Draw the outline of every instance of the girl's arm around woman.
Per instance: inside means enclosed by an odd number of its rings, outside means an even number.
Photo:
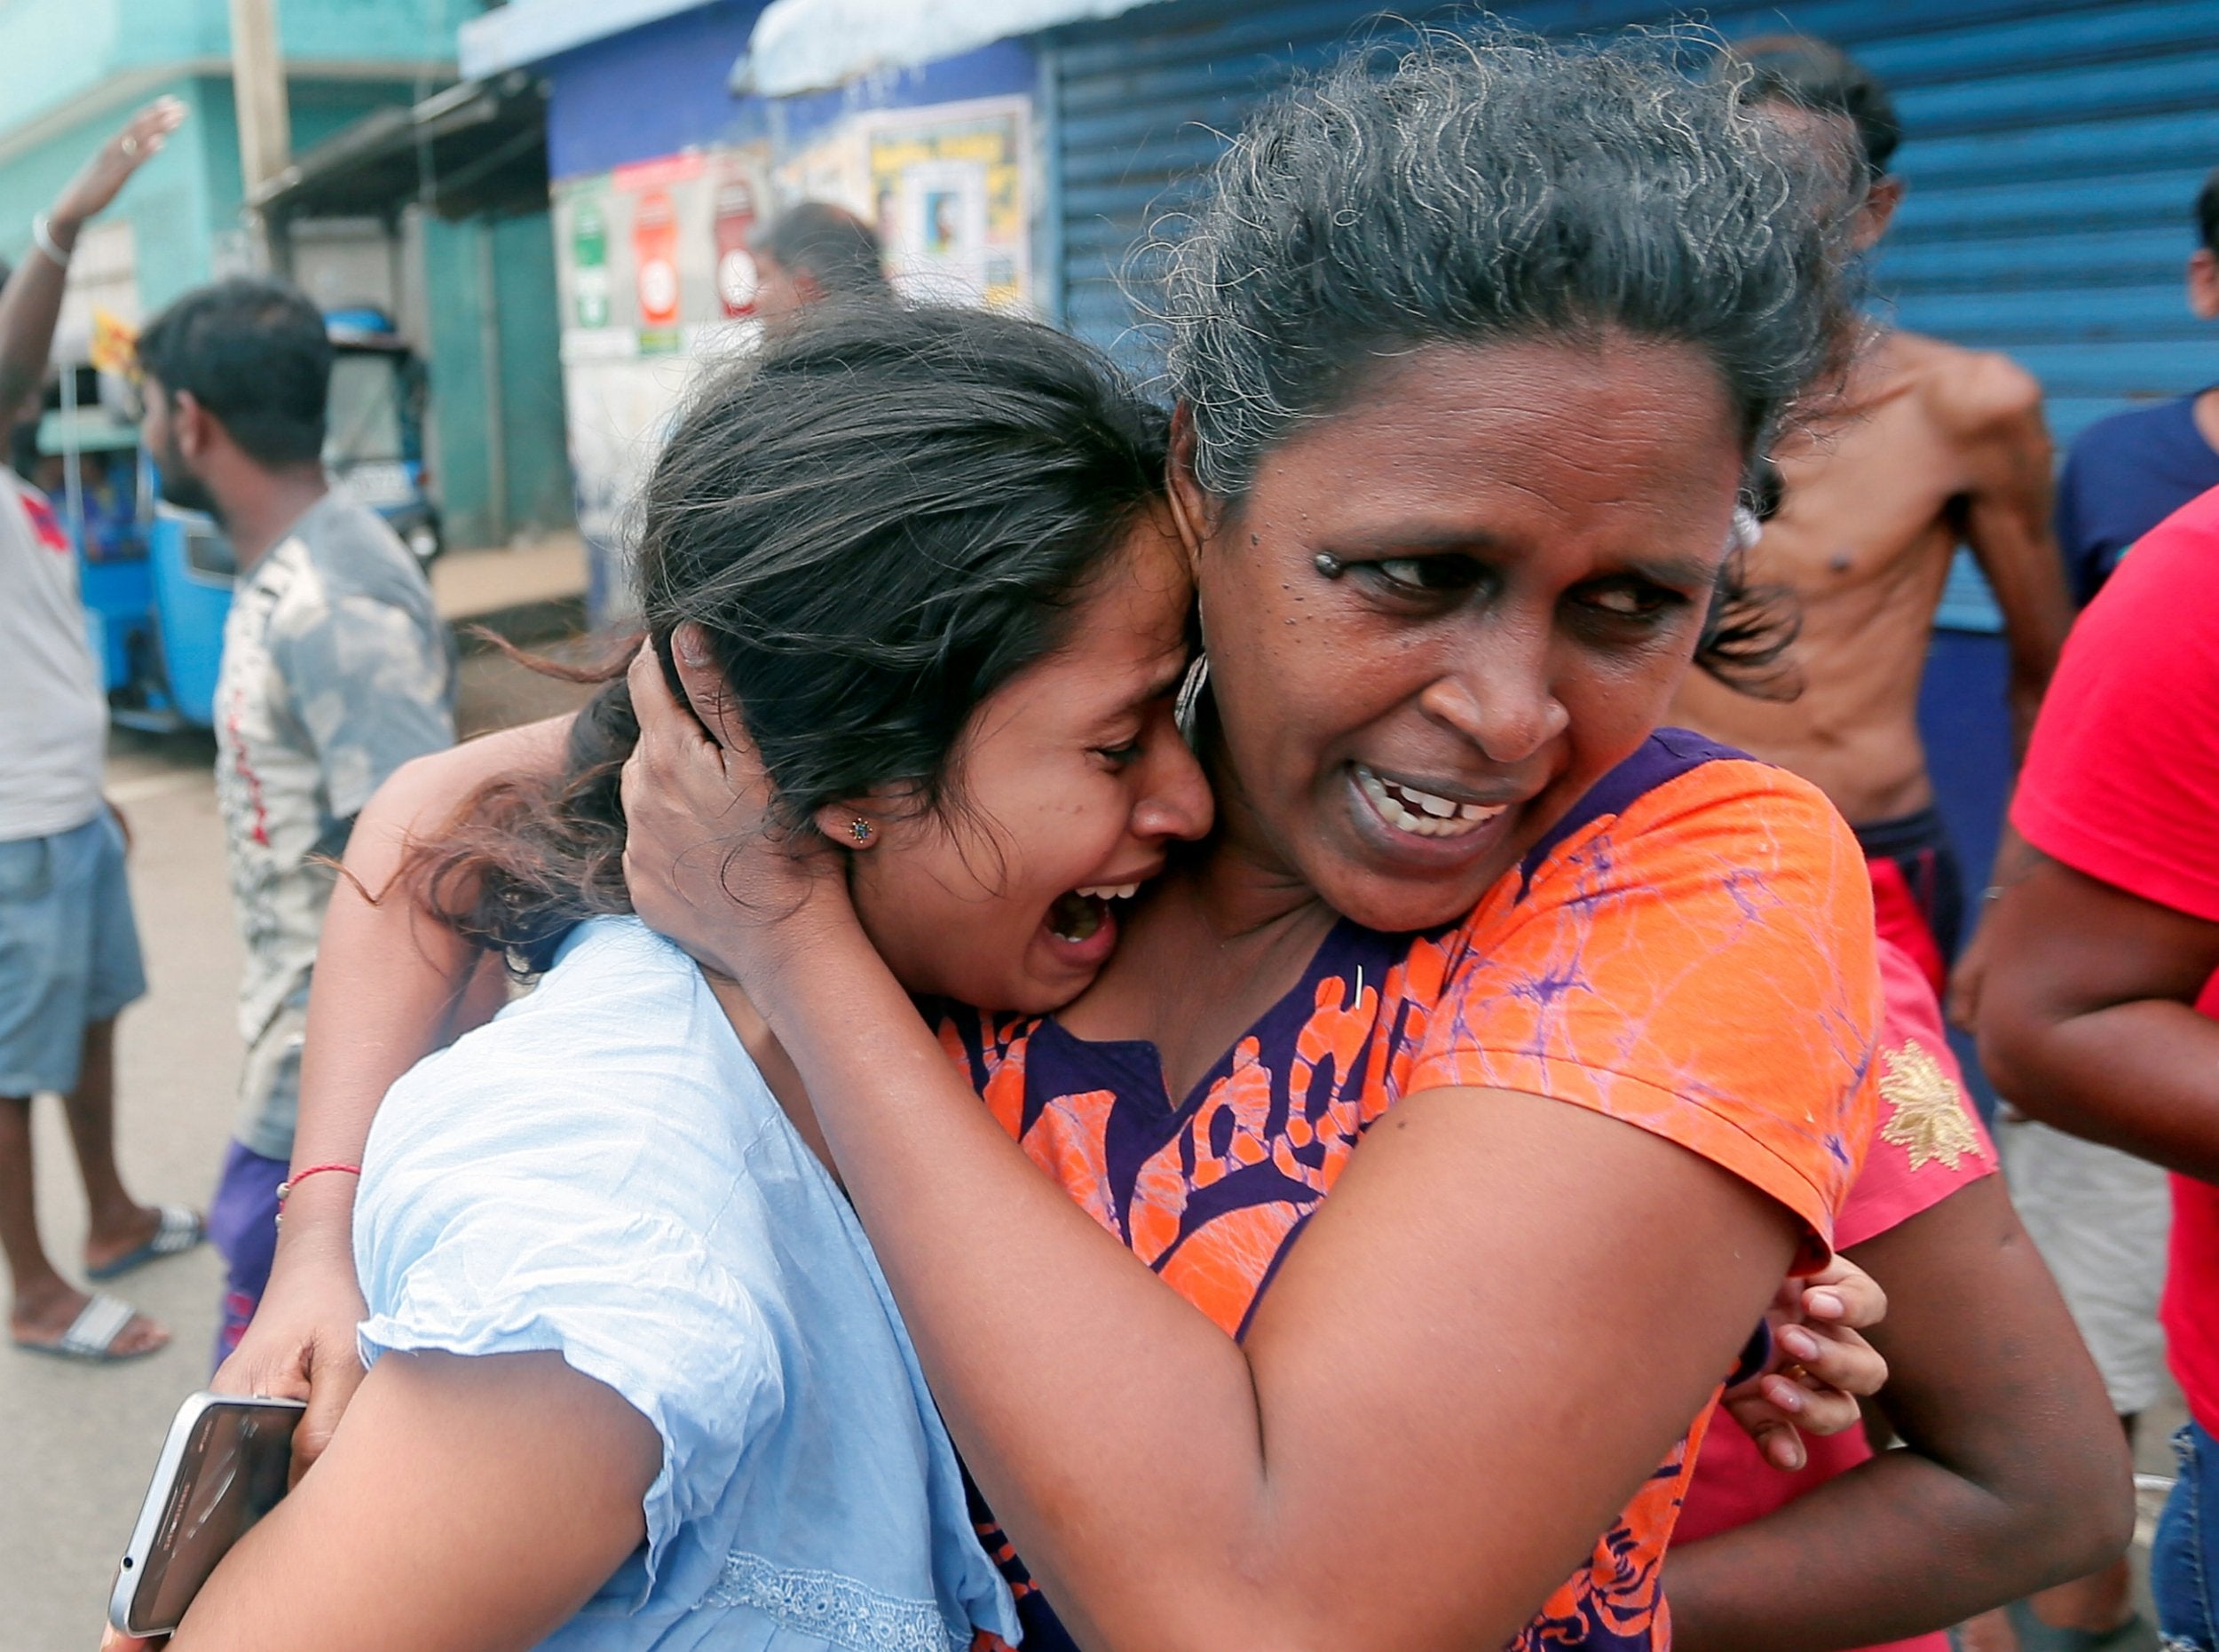
[[[509,730],[413,762],[398,771],[358,817],[323,924],[311,999],[293,1165],[359,1165],[377,1106],[392,1083],[422,1057],[493,1015],[507,994],[503,963],[425,911],[399,881],[412,842],[436,834],[478,786],[501,774],[558,771],[570,720],[565,717]],[[363,1315],[350,1242],[356,1180],[348,1174],[310,1177],[288,1199],[268,1287],[240,1345],[214,1377],[217,1391],[304,1398],[310,1404],[295,1440],[296,1477],[320,1454],[363,1375],[353,1333]]]

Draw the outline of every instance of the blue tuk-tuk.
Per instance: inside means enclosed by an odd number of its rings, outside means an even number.
[[[391,319],[376,309],[365,307],[328,312],[325,321],[335,355],[328,401],[328,431],[324,455],[327,468],[353,498],[380,513],[422,564],[428,565],[443,549],[440,518],[427,493],[422,432],[427,382],[422,363],[399,336]]]
[[[47,494],[78,552],[80,587],[91,644],[115,720],[127,725],[159,730],[209,724],[225,621],[236,567],[230,546],[210,518],[161,503],[136,423],[116,410],[114,397],[100,395],[99,376],[88,366],[64,370],[54,405],[39,418],[29,454],[18,450],[17,463]]]
[[[237,564],[231,546],[211,518],[161,502],[154,464],[141,446],[137,423],[120,411],[126,399],[118,383],[82,363],[64,369],[51,406],[37,425],[36,453],[16,457],[51,496],[79,553],[81,589],[92,644],[117,723],[162,731],[211,724],[216,679]],[[327,318],[335,350],[326,462],[336,484],[384,516],[415,555],[427,563],[442,549],[438,516],[425,493],[421,437],[422,368],[381,312],[350,310]]]

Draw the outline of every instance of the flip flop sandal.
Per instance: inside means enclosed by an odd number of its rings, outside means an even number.
[[[87,1277],[95,1282],[112,1279],[153,1261],[186,1252],[202,1243],[206,1237],[205,1224],[199,1213],[181,1205],[165,1205],[159,1206],[159,1223],[154,1235],[138,1248],[105,1264],[87,1268]]]
[[[115,1363],[143,1357],[168,1346],[166,1342],[122,1355],[114,1351],[115,1342],[138,1315],[129,1304],[105,1292],[96,1292],[58,1340],[49,1343],[14,1339],[14,1346],[21,1350],[98,1364]]]

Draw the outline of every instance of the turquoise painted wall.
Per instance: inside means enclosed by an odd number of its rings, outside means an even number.
[[[165,92],[185,99],[190,116],[168,146],[132,180],[107,217],[133,224],[141,302],[147,314],[215,274],[222,239],[239,229],[243,184],[228,59],[228,0],[0,0],[0,254],[17,261],[30,249],[29,222],[134,107]],[[427,349],[438,447],[431,466],[454,544],[482,544],[571,522],[572,490],[565,439],[554,256],[545,212],[495,221],[430,225],[424,245],[431,315]],[[378,107],[407,106],[451,79],[455,26],[485,9],[483,0],[280,0],[295,151],[307,150]],[[482,260],[490,258],[500,394],[488,393]],[[495,405],[501,411],[501,465],[488,454]]]
[[[533,214],[494,219],[488,226],[496,270],[496,319],[501,340],[508,515],[510,532],[568,526],[573,519],[573,486],[568,460],[564,387],[559,351],[559,300],[550,215],[544,209]]]
[[[0,6],[0,254],[17,260],[29,246],[28,222],[134,107],[166,92],[186,99],[192,116],[166,151],[132,181],[111,214],[134,222],[143,299],[149,311],[212,273],[216,237],[235,228],[242,189],[230,78],[228,0],[5,0]],[[484,0],[281,0],[279,26],[288,62],[294,147],[308,148],[380,105],[406,104],[451,78],[455,28],[484,9]]]
[[[0,138],[122,80],[151,83],[176,72],[206,72],[229,55],[228,0],[7,0],[0,13]],[[302,70],[320,62],[451,66],[456,27],[485,8],[479,0],[282,0],[279,19],[284,51]]]
[[[191,112],[186,123],[128,185],[107,216],[131,219],[138,249],[141,291],[150,308],[208,277],[215,208],[210,197],[210,131],[202,83],[185,77],[146,86],[145,99],[168,92],[184,99]],[[0,162],[0,253],[18,262],[30,248],[30,220],[46,209],[79,167],[124,117],[120,108],[57,130],[39,143]],[[230,99],[227,86],[221,97],[225,124],[222,139],[236,146],[228,126]],[[237,162],[232,158],[233,204],[236,202]]]
[[[444,529],[450,546],[481,546],[495,541],[486,405],[482,394],[467,394],[467,387],[483,385],[487,364],[479,308],[482,225],[474,221],[454,225],[434,218],[427,220],[422,245],[427,304],[426,351],[436,448],[430,457],[434,489],[441,502]]]
[[[148,83],[133,99],[77,121],[18,154],[0,160],[0,252],[14,262],[29,248],[31,217],[46,209],[73,173],[138,104],[167,92],[184,99],[191,113],[161,154],[131,180],[107,217],[133,222],[142,301],[148,313],[212,274],[217,236],[237,228],[243,186],[232,88],[227,77],[188,77]],[[311,147],[377,107],[409,104],[418,91],[415,83],[317,79],[298,82],[289,88],[296,148]]]
[[[566,526],[573,521],[573,491],[566,449],[554,254],[549,214],[542,211],[510,217],[428,223],[423,244],[430,329],[426,350],[436,426],[432,469],[449,544],[470,547],[501,543],[515,534]],[[498,374],[491,370],[484,302],[489,274],[493,298],[493,350],[499,353]],[[498,412],[501,508],[495,511],[494,427]],[[499,401],[486,392],[488,381],[498,378]]]

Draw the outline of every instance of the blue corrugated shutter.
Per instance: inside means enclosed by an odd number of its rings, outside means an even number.
[[[1711,7],[1709,20],[1728,37],[1795,27],[1851,49],[1891,87],[1907,130],[1899,167],[1910,190],[1876,277],[1902,326],[2011,355],[2041,378],[2060,444],[2108,410],[2219,381],[2219,333],[2189,316],[2181,292],[2192,200],[2204,173],[2219,161],[2219,6],[2211,0],[2113,0],[2109,4],[1932,0],[1916,6],[1859,0]],[[1152,209],[1177,202],[1177,179],[1206,162],[1260,97],[1367,31],[1375,8],[1336,0],[1243,6],[1222,0],[1177,0],[1047,37],[1045,87],[1055,99],[1055,155],[1062,186],[1060,312],[1067,326],[1137,360],[1147,358],[1125,277],[1144,295],[1147,259],[1133,257]],[[1670,7],[1567,3],[1501,6],[1515,22],[1556,35],[1668,21]],[[1954,581],[1945,621],[1986,628],[1993,616],[1976,579]],[[1471,15],[1467,10],[1407,5],[1400,15],[1422,20]]]
[[[1180,183],[1207,165],[1254,105],[1299,70],[1323,63],[1364,29],[1370,8],[1339,0],[1244,6],[1224,0],[1175,0],[1107,22],[1064,30],[1047,37],[1046,77],[1056,99],[1055,145],[1062,194],[1061,318],[1066,328],[1137,361],[1148,359],[1148,346],[1132,329],[1146,303],[1147,262],[1142,243],[1152,216],[1174,208],[1184,193]]]

